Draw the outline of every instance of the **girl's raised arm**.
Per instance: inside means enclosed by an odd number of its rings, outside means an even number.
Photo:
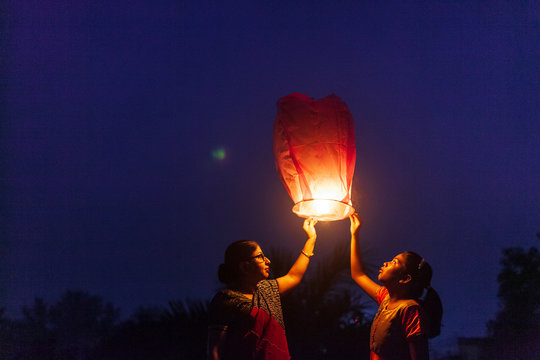
[[[351,237],[351,275],[354,281],[363,289],[366,294],[376,301],[376,296],[380,286],[368,277],[364,270],[360,249],[358,245],[358,241],[359,231],[361,227],[361,220],[358,214],[356,213],[350,216],[351,226],[350,225]]]

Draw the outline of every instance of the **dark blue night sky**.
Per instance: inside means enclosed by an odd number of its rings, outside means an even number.
[[[120,306],[126,316],[139,305],[165,305],[169,299],[209,298],[218,286],[215,274],[227,243],[244,237],[259,241],[264,249],[280,246],[298,252],[305,239],[300,219],[290,211],[293,204],[275,172],[272,150],[272,128],[278,98],[296,91],[318,98],[334,93],[347,102],[355,119],[357,157],[352,201],[364,221],[362,236],[368,262],[377,264],[408,248],[422,254],[434,267],[433,286],[439,290],[445,306],[443,335],[434,342],[443,348],[454,344],[456,336],[482,336],[497,307],[497,276],[502,248],[513,246],[539,246],[536,234],[540,229],[540,1],[323,2],[272,2],[92,1],[9,1],[1,6],[3,19],[2,72],[4,97],[2,129],[3,225],[0,298],[10,316],[18,316],[22,305],[30,305],[36,295],[53,302],[67,289],[82,289]],[[319,260],[336,245],[349,243],[347,220],[317,225]],[[211,155],[217,148],[226,150],[223,160]]]

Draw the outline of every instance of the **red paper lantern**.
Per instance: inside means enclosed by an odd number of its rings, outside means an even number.
[[[316,101],[304,94],[294,93],[277,100],[277,113],[274,124],[274,140],[273,147],[277,171],[284,185],[295,204],[292,211],[301,217],[312,217],[322,220],[340,220],[354,213],[351,200],[351,187],[356,158],[354,127],[353,118],[348,107],[340,98],[333,94]]]

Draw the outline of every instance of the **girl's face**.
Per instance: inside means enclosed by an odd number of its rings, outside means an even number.
[[[381,283],[386,284],[392,282],[397,282],[405,277],[406,273],[405,260],[405,254],[399,254],[390,261],[384,263],[379,272],[378,279]]]
[[[252,254],[252,258],[250,261],[250,268],[254,276],[258,281],[266,279],[269,277],[269,270],[270,272],[269,266],[271,262],[267,257],[265,257],[259,245],[256,249]]]

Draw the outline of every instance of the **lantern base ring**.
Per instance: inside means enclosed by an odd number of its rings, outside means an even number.
[[[334,221],[346,218],[353,214],[355,211],[351,204],[336,200],[330,199],[312,199],[308,200],[303,200],[297,203],[293,206],[292,211],[300,217],[307,218],[314,218],[320,221]]]

